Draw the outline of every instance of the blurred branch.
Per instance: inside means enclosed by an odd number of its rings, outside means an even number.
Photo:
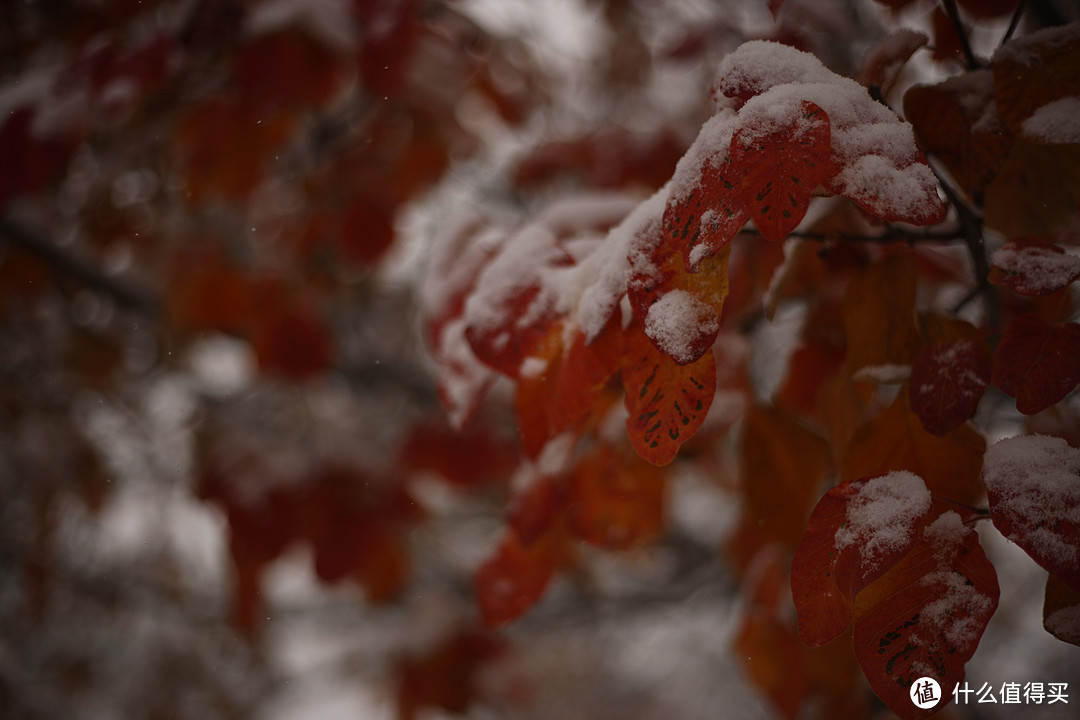
[[[157,315],[160,303],[159,299],[108,274],[88,261],[61,248],[44,235],[10,218],[1,218],[0,223],[0,237],[13,246],[38,258],[59,273],[65,275],[92,290],[107,296],[123,308],[147,316]]]

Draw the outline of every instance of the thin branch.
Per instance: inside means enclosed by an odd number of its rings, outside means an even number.
[[[856,243],[881,243],[904,242],[911,244],[922,243],[947,243],[959,241],[964,239],[962,228],[956,228],[934,231],[912,231],[894,226],[888,225],[883,233],[872,235],[856,235],[802,231],[790,232],[787,237],[802,239],[818,242],[827,242],[832,241]],[[762,237],[756,229],[745,228],[739,231],[739,235],[746,235],[756,237]]]
[[[155,297],[118,279],[107,274],[90,262],[66,251],[38,232],[7,217],[0,220],[0,239],[6,239],[8,243],[38,258],[60,273],[97,292],[108,296],[123,308],[148,316],[156,315],[161,302]]]
[[[983,222],[981,217],[969,206],[955,189],[935,170],[935,174],[944,193],[956,211],[965,244],[972,261],[976,277],[977,288],[984,298],[988,326],[995,332],[1000,328],[1001,320],[1000,300],[994,288],[989,281],[990,267],[983,235]]]
[[[978,69],[981,65],[972,50],[965,30],[963,26],[955,0],[943,0],[944,7],[960,41],[967,65],[970,70]]]
[[[1001,41],[1001,46],[1004,46],[1012,37],[1018,27],[1023,14],[1026,9],[1027,4],[1027,0],[1020,0],[1013,14],[1006,32]]]

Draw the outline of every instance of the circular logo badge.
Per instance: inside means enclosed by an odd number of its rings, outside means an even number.
[[[941,699],[941,690],[938,682],[932,678],[928,677],[923,677],[914,682],[910,689],[909,694],[914,705],[922,709],[927,709],[935,707]]]

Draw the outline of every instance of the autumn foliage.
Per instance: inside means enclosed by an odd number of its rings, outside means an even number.
[[[601,65],[599,86],[644,99],[651,62],[709,66],[689,116],[549,137],[543,114],[570,93],[533,58],[529,43],[480,24],[460,2],[407,0],[341,1],[330,18],[286,4],[212,0],[169,9],[181,21],[154,20],[135,3],[113,3],[101,17],[75,2],[60,16],[32,12],[4,38],[5,87],[50,47],[60,64],[19,92],[1,91],[0,310],[6,388],[0,394],[17,481],[0,486],[35,528],[11,544],[24,604],[39,615],[48,609],[57,516],[73,494],[92,516],[111,502],[104,477],[136,471],[171,476],[179,494],[219,520],[229,579],[227,621],[254,647],[272,625],[266,578],[297,552],[320,585],[352,588],[367,606],[415,610],[410,593],[438,586],[468,606],[440,631],[386,660],[399,718],[466,711],[474,704],[527,705],[530,693],[515,664],[530,648],[511,633],[596,591],[599,558],[635,563],[661,547],[681,559],[691,546],[671,498],[694,480],[734,507],[718,544],[692,560],[726,567],[739,600],[731,641],[754,688],[781,717],[873,717],[877,700],[904,720],[927,717],[946,708],[1013,578],[995,568],[997,532],[1045,571],[1044,629],[1064,643],[1080,646],[1080,23],[1023,24],[1026,2],[879,1],[883,19],[921,17],[922,28],[896,26],[853,64],[830,59],[797,29],[800,9],[770,1],[773,36],[746,42],[721,20],[688,22],[663,42],[648,35],[646,12],[632,3],[588,2],[626,52]],[[181,460],[132,462],[133,446],[152,459],[170,448],[131,407],[177,377],[187,402]],[[484,538],[463,563],[439,532],[466,506],[483,518]],[[923,711],[910,701],[912,683],[929,675],[943,687],[942,703]],[[464,201],[448,189],[468,173],[496,175]],[[973,31],[998,34],[983,57]]]

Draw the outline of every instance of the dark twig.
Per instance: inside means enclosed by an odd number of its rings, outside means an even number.
[[[109,297],[123,308],[148,316],[156,314],[160,301],[149,294],[105,273],[93,264],[60,248],[40,233],[8,218],[2,218],[0,222],[0,238],[43,261],[56,271],[71,278],[90,289]]]
[[[856,235],[802,231],[791,232],[786,236],[817,242],[827,242],[831,241],[869,244],[880,243],[905,242],[909,244],[926,243],[949,243],[964,239],[962,228],[933,231],[911,231],[889,225],[883,233],[871,235]],[[760,233],[756,229],[744,228],[738,234],[760,237]]]
[[[960,41],[968,69],[972,70],[977,69],[981,66],[978,60],[975,56],[972,50],[965,30],[963,26],[955,0],[943,0],[943,5]]]
[[[1000,328],[1001,318],[1000,300],[994,288],[989,281],[990,266],[983,235],[983,222],[981,217],[969,206],[955,189],[939,174],[935,171],[941,187],[957,214],[963,239],[972,261],[977,283],[977,291],[983,295],[987,316],[988,327],[995,332]]]
[[[1020,0],[1013,14],[1006,32],[1001,41],[1001,45],[1003,46],[1011,39],[1017,28],[1027,5],[1027,0]]]

